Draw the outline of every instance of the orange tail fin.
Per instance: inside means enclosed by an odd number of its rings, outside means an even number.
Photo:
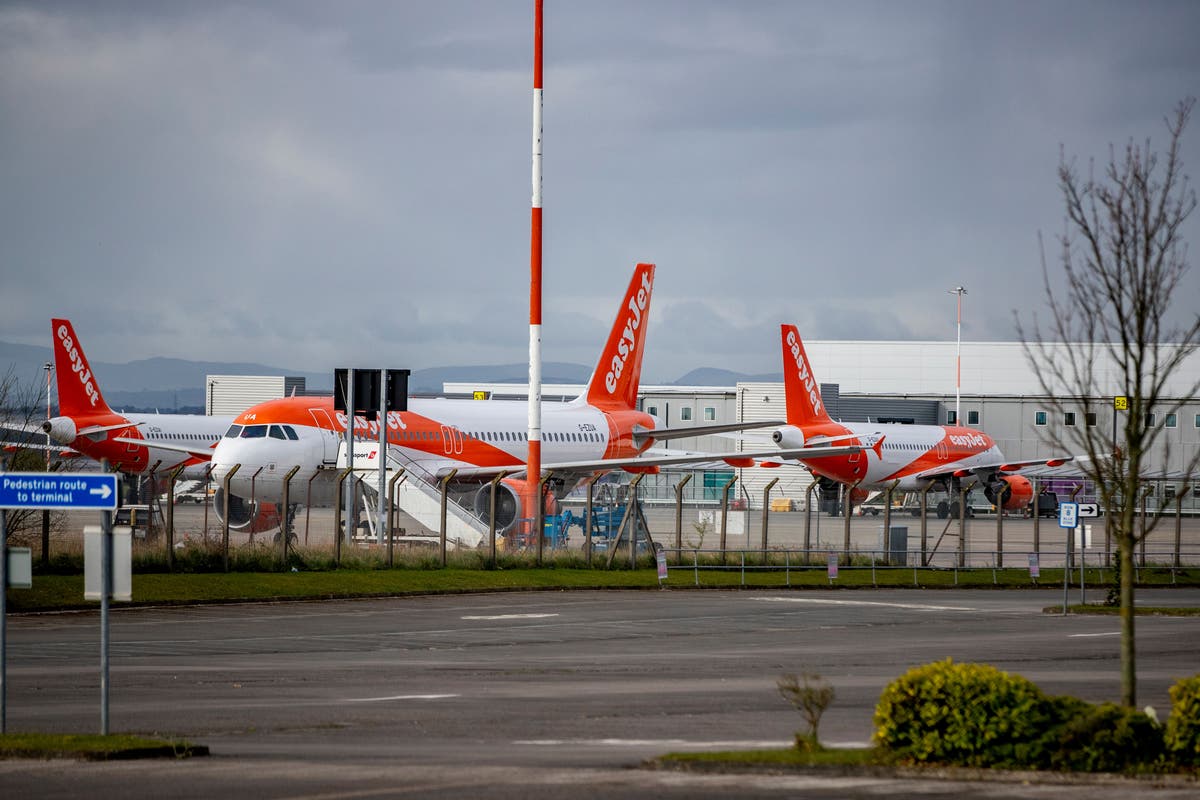
[[[783,324],[781,328],[781,334],[787,423],[798,427],[831,421],[824,407],[819,387],[812,370],[797,329],[794,325]]]
[[[585,393],[586,401],[593,406],[607,409],[636,408],[637,399],[655,268],[653,264],[639,263],[636,267],[606,343]]]
[[[93,374],[70,321],[65,319],[52,319],[52,336],[59,401],[59,413],[65,417],[91,413],[111,413],[100,392],[97,380]]]

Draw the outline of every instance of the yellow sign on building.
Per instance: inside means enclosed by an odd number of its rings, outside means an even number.
[[[1128,410],[1128,400],[1127,396],[1116,396],[1114,399],[1114,409],[1119,411]]]
[[[488,393],[485,391],[477,390],[473,392],[473,400],[486,400]]]

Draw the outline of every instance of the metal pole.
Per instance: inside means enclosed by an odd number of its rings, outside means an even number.
[[[526,465],[525,503],[537,501],[540,508],[541,438],[542,363],[541,346],[542,308],[542,175],[543,13],[543,0],[535,0],[531,166],[531,217],[529,333],[528,441]],[[536,532],[539,544],[538,555],[540,564],[542,530]]]
[[[458,469],[452,469],[447,475],[442,478],[440,490],[441,497],[440,512],[440,529],[439,533],[440,541],[440,562],[442,567],[447,567],[447,501],[448,485],[450,481],[456,473]]]
[[[806,490],[805,503],[804,538],[804,546],[805,562],[807,562],[811,545],[811,538],[810,531],[812,508],[812,497],[817,485],[815,478],[808,486]],[[818,513],[818,522],[819,520],[819,511]]]
[[[346,448],[346,468],[352,471],[354,464],[354,438],[356,399],[354,395],[355,370],[348,368],[347,373],[345,393],[347,407],[346,412],[347,421],[345,426],[344,437]],[[350,544],[351,528],[354,520],[350,518],[353,514],[355,503],[355,487],[353,479],[345,488],[344,505],[345,511],[348,517],[343,531],[338,531],[334,534],[343,538],[346,544]]]
[[[101,722],[101,735],[109,735],[109,648],[110,640],[109,617],[109,600],[112,589],[112,512],[104,509],[101,513],[102,530],[101,547]],[[108,463],[106,459],[101,459],[101,473],[108,473]]]
[[[844,539],[843,556],[848,566],[849,562],[849,555],[851,547],[851,520],[852,508],[851,497],[853,490],[858,485],[857,483],[852,486],[844,484],[840,484],[843,501],[844,529]]]
[[[676,501],[675,526],[675,546],[677,557],[681,557],[682,543],[682,520],[683,492],[684,488],[688,483],[694,477],[694,473],[687,473],[675,487]]]
[[[282,565],[286,569],[289,551],[289,539],[291,534],[290,529],[292,521],[290,517],[290,482],[300,469],[300,465],[295,465],[283,478],[281,530],[282,548]]]
[[[966,567],[967,548],[968,546],[967,537],[967,527],[966,522],[967,514],[966,499],[969,489],[960,484],[959,495],[959,544],[958,567]]]
[[[304,539],[306,548],[309,543],[309,532],[311,517],[312,502],[311,497],[312,493],[311,489],[312,483],[319,473],[319,469],[311,476],[306,483],[306,504],[305,535]],[[335,507],[339,502],[335,500]],[[340,491],[340,483],[338,488]]]
[[[6,733],[7,688],[6,670],[7,664],[7,555],[7,513],[6,509],[0,509],[0,734]],[[5,458],[0,457],[0,472],[4,472],[7,466]]]
[[[1032,478],[1033,490],[1033,547],[1034,553],[1040,556],[1040,505],[1041,489],[1037,478]]]
[[[629,503],[626,512],[629,524],[628,528],[630,545],[630,569],[636,569],[636,552],[638,523],[640,518],[638,488],[641,480],[645,477],[645,473],[638,473],[630,483]]]
[[[924,487],[920,492],[920,501],[921,505],[920,512],[921,538],[921,560],[922,566],[928,566],[929,557],[927,553],[927,497],[928,493],[932,487],[932,483]]]
[[[768,543],[768,525],[769,495],[770,491],[778,482],[779,478],[773,478],[764,488],[763,495],[761,531],[761,547],[764,564],[766,560],[766,555]]]
[[[1181,509],[1183,497],[1188,492],[1190,488],[1186,482],[1183,482],[1175,499],[1175,536],[1174,545],[1173,566],[1178,570],[1181,566]]]
[[[166,559],[168,571],[173,571],[174,565],[174,516],[173,512],[175,504],[175,488],[178,476],[184,469],[184,465],[180,465],[170,472],[168,480],[168,502],[166,516]]]
[[[237,472],[242,464],[238,463],[233,466],[225,476],[222,483],[223,493],[223,512],[222,537],[223,559],[223,572],[229,572],[229,526],[230,500],[229,487],[231,479]]]
[[[344,497],[342,489],[346,478],[351,472],[351,468],[345,468],[338,476],[336,483],[335,500],[334,541],[334,562],[335,568],[340,566],[340,560],[342,537],[341,531],[343,518],[343,511],[342,502]]]
[[[537,538],[536,552],[538,566],[542,566],[545,526],[545,485],[554,473],[549,470],[537,483],[537,510],[535,516],[535,534]]]
[[[496,493],[498,485],[509,473],[503,470],[490,481],[489,492],[489,565],[495,568],[497,555],[496,544]],[[588,488],[590,500],[591,483],[589,481]]]
[[[387,537],[387,563],[390,568],[394,565],[393,556],[395,511],[396,509],[395,492],[398,481],[405,476],[405,468],[399,468],[396,473],[390,480],[387,487],[388,497],[386,533]]]
[[[387,370],[380,369],[380,386],[379,409],[377,414],[379,465],[378,471],[377,504],[378,509],[377,544],[382,544],[382,536],[386,534],[390,537],[390,528],[383,523],[389,519],[387,497],[385,492],[386,472],[388,457],[388,451],[387,432],[389,412],[387,405]]]
[[[956,394],[955,425],[962,425],[960,406],[961,378],[961,330],[962,308],[962,296],[968,292],[964,287],[958,286],[948,292],[957,295],[957,306],[956,327],[957,331],[956,342]]]
[[[1003,568],[1003,529],[1004,507],[1007,497],[1012,492],[1006,484],[998,494],[996,506],[996,564],[997,568]]]
[[[736,474],[722,487],[721,500],[720,548],[723,563],[726,557],[727,540],[728,491],[737,479]]]

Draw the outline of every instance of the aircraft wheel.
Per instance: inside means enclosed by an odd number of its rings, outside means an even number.
[[[939,519],[946,519],[950,514],[950,505],[945,501],[939,501],[936,508],[936,514]]]
[[[949,503],[949,515],[954,518],[958,518],[960,515],[960,504],[956,501]]]

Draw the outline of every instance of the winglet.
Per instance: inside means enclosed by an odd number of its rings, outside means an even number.
[[[636,406],[655,268],[653,264],[639,263],[636,267],[606,343],[584,395],[588,404],[603,409],[632,409]]]
[[[52,319],[52,336],[59,401],[59,414],[66,416],[72,416],[90,413],[112,413],[101,394],[97,380],[93,375],[85,355],[70,321],[65,319]]]
[[[819,386],[814,376],[796,326],[783,323],[781,327],[781,335],[787,423],[799,427],[832,421],[824,408]]]

